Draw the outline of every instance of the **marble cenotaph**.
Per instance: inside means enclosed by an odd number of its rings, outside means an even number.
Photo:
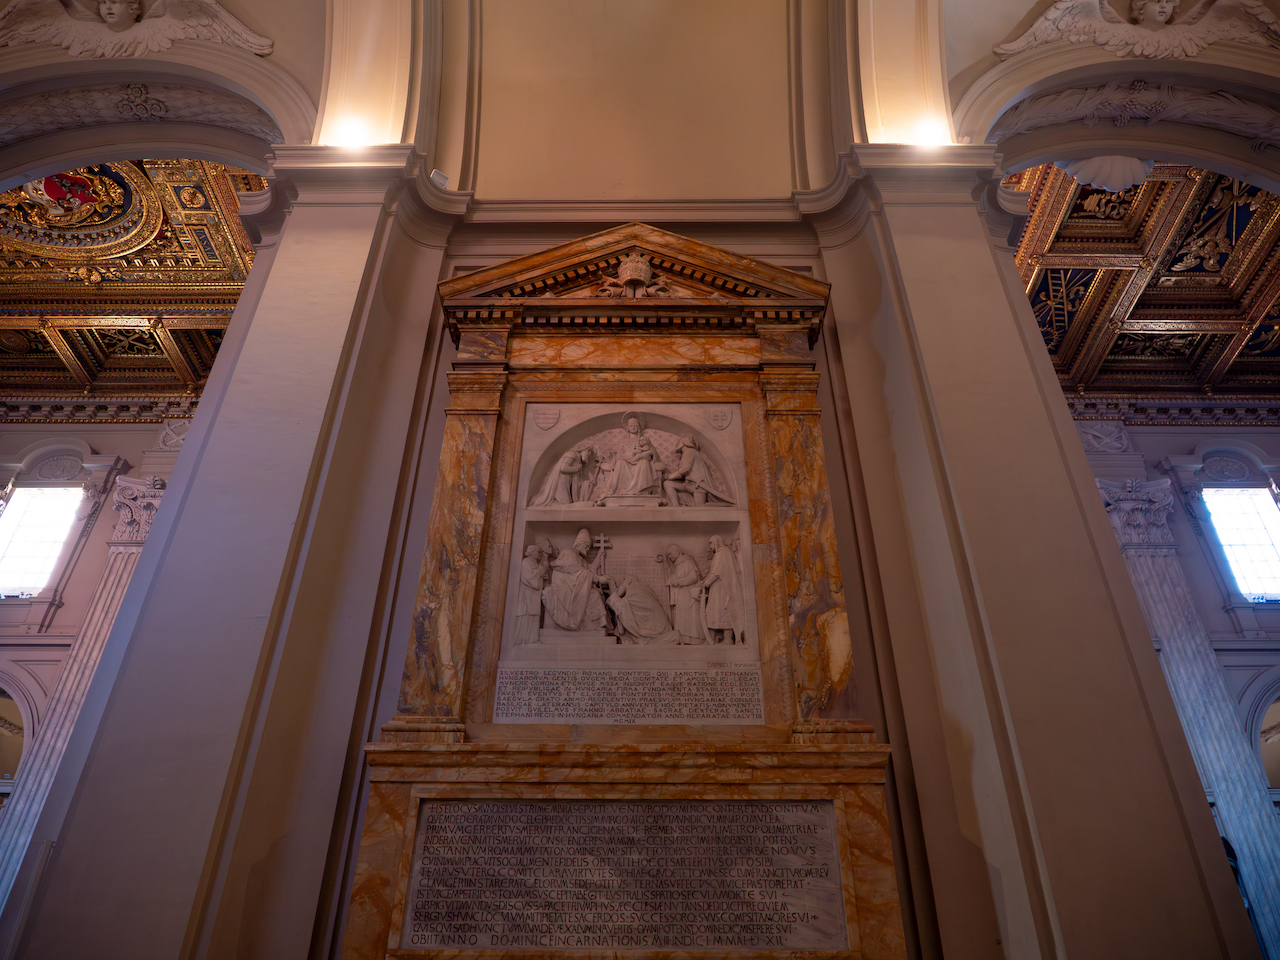
[[[370,789],[344,947],[346,960],[433,957],[852,957],[882,960],[906,956],[884,793],[889,746],[877,743],[871,726],[831,708],[851,679],[851,645],[820,433],[818,379],[811,353],[828,303],[825,283],[636,223],[441,283],[443,316],[457,345],[443,449],[397,714],[366,749]]]

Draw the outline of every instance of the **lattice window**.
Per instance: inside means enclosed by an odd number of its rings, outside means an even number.
[[[32,596],[39,593],[48,583],[75,521],[77,510],[85,498],[81,487],[23,487],[15,490],[0,515],[0,596]]]
[[[1252,601],[1280,600],[1280,510],[1269,488],[1204,488],[1203,494],[1213,525],[1241,594]]]

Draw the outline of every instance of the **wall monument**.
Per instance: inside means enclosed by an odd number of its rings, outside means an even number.
[[[828,304],[825,283],[643,225],[631,224],[440,284],[441,305],[456,345],[443,451],[397,714],[366,749],[371,785],[344,949],[345,960],[432,957],[674,956],[905,957],[884,789],[889,747],[875,742],[872,726],[831,708],[851,680],[852,654],[824,460],[812,347]]]

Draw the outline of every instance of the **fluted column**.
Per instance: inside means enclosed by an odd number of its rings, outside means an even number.
[[[46,715],[25,752],[13,794],[0,813],[0,904],[9,896],[80,710],[164,491],[165,481],[155,477],[135,478],[117,477],[112,506],[120,515],[111,537],[106,565],[88,607],[85,619],[70,649],[46,709]]]
[[[1239,856],[1241,875],[1269,954],[1280,957],[1280,817],[1271,803],[1261,762],[1246,739],[1206,631],[1196,611],[1167,520],[1175,505],[1170,480],[1143,481],[1134,479],[1121,483],[1103,480],[1097,482],[1153,637],[1161,644],[1160,660],[1202,781],[1213,793],[1220,823]]]

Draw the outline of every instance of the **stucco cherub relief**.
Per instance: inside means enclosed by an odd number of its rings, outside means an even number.
[[[1002,60],[1031,49],[1062,40],[1080,43],[1093,42],[1120,57],[1128,56],[1160,59],[1193,57],[1212,43],[1223,40],[1280,47],[1280,22],[1261,0],[1201,0],[1179,14],[1182,0],[1131,0],[1128,19],[1123,16],[1106,0],[1057,0],[1019,40],[993,48]]]
[[[158,0],[144,12],[141,0],[107,0],[83,5],[77,0],[70,0],[65,4],[56,0],[12,0],[0,14],[0,46],[13,46],[26,43],[51,42],[63,47],[73,56],[83,58],[139,57],[170,48],[175,40],[192,39],[211,41],[244,49],[263,57],[272,52],[274,42],[253,32],[213,0]]]

